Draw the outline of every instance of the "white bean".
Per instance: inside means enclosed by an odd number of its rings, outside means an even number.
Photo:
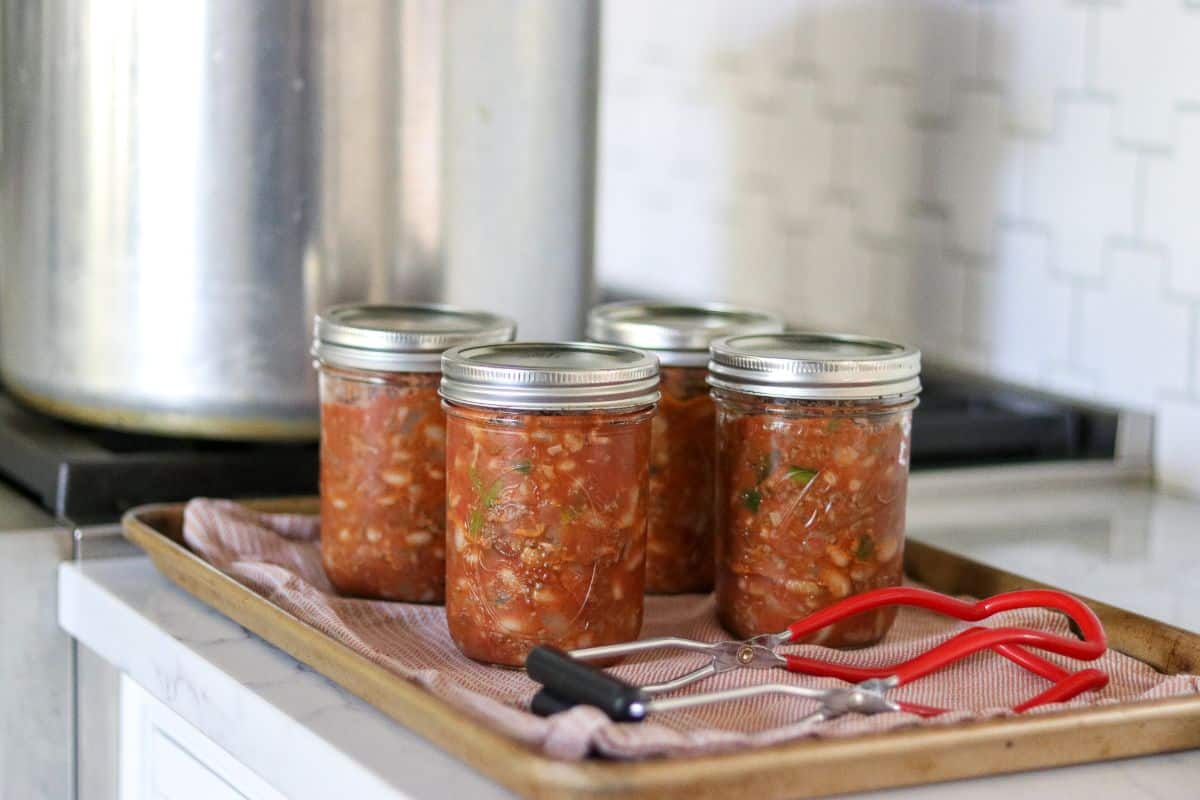
[[[899,546],[899,537],[894,535],[889,535],[876,541],[875,551],[877,560],[882,563],[891,560],[897,553]]]
[[[852,590],[852,584],[849,578],[841,571],[829,568],[823,568],[820,572],[820,578],[822,583],[830,592],[836,598],[842,598],[848,596]]]
[[[411,472],[398,470],[383,470],[380,474],[380,478],[388,485],[399,487],[408,485],[411,481]]]
[[[826,548],[826,554],[833,563],[840,567],[847,567],[850,563],[850,556],[835,545],[831,545]]]

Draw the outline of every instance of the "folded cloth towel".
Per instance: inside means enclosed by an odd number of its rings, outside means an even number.
[[[811,701],[781,696],[768,696],[656,715],[644,723],[614,723],[598,710],[581,706],[545,719],[528,712],[529,701],[539,687],[520,671],[487,666],[463,657],[449,637],[443,607],[338,597],[323,571],[319,554],[319,518],[307,515],[261,513],[227,500],[195,499],[186,506],[183,534],[189,548],[263,597],[341,643],[510,736],[557,758],[575,760],[594,752],[611,758],[634,759],[665,755],[701,754],[774,744],[805,737],[848,737],[919,725],[939,725],[1011,714],[1007,707],[1047,687],[1043,680],[992,653],[982,653],[895,691],[891,698],[960,710],[927,720],[899,712],[867,716],[849,715],[816,725],[796,723],[815,708]],[[1085,694],[1068,703],[1045,706],[1028,713],[1045,713],[1069,707],[1116,703],[1200,693],[1200,675],[1163,675],[1144,663],[1111,650],[1091,665],[1107,672],[1112,680],[1102,692]],[[837,652],[809,644],[790,650],[861,666],[895,663],[921,653],[963,629],[964,623],[921,610],[902,609],[883,643],[863,650]],[[677,635],[711,642],[730,638],[717,623],[712,595],[647,596],[643,636]],[[619,677],[640,686],[695,669],[704,657],[661,651],[630,659],[611,669]],[[836,680],[803,677],[778,670],[739,670],[714,677],[683,691],[706,691],[769,682],[796,681],[815,686],[838,685]],[[1065,618],[1053,612],[1034,609],[999,614],[982,624],[994,626],[1023,626],[1068,634]]]

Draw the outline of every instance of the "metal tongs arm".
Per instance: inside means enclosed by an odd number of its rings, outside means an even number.
[[[679,637],[668,636],[575,650],[568,652],[571,658],[581,661],[599,661],[658,649],[676,649],[694,652],[710,656],[711,662],[694,670],[667,681],[640,687],[648,695],[655,695],[684,687],[714,675],[736,668],[753,668],[782,667],[786,665],[785,659],[771,648],[752,642],[726,641],[711,643]]]
[[[818,688],[791,684],[766,684],[674,697],[650,699],[648,711],[665,712],[698,706],[738,700],[770,694],[788,695],[818,701],[820,705],[818,710],[798,721],[801,722],[829,720],[847,713],[871,714],[902,710],[899,705],[886,699],[885,692],[897,684],[896,678],[884,679],[873,679],[851,687]]]
[[[615,721],[641,721],[650,712],[664,712],[772,694],[786,695],[819,701],[819,709],[803,720],[819,721],[850,713],[869,714],[900,710],[900,706],[886,699],[883,694],[898,683],[897,679],[873,679],[852,687],[817,688],[790,684],[768,684],[671,697],[655,697],[644,687],[634,686],[555,648],[541,646],[533,649],[527,658],[526,669],[531,678],[545,687],[534,698],[531,710],[541,715],[548,715],[581,704],[599,708]],[[599,648],[591,648],[588,654],[593,658],[611,657],[615,654],[610,650],[599,656],[595,652]]]

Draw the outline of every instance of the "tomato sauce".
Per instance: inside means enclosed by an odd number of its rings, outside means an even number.
[[[444,596],[445,568],[445,420],[437,390],[440,373],[365,373],[325,366],[321,374],[321,431],[320,464],[321,522],[320,550],[325,571],[336,589],[344,595],[424,603],[441,603]]]
[[[848,595],[901,583],[912,399],[897,402],[776,400],[713,389],[718,408],[717,501],[717,606],[722,623],[739,638],[781,631],[791,623]],[[860,647],[878,642],[892,625],[896,610],[886,609],[852,618],[819,633],[810,641],[832,647]]]
[[[637,639],[641,628],[645,569],[646,529],[652,407],[614,412],[512,412],[464,406],[447,401],[447,619],[451,636],[465,655],[480,661],[520,667],[530,649],[539,643],[570,649]]]
[[[705,368],[663,366],[661,370],[661,398],[653,424],[651,452],[646,588],[649,593],[707,592],[712,590],[714,578],[713,511],[715,432],[715,410],[705,382],[707,373]]]
[[[655,355],[661,364],[661,398],[653,424],[646,588],[649,593],[707,593],[714,587],[713,509],[715,432],[715,410],[706,385],[711,343],[731,335],[780,332],[784,323],[771,312],[719,304],[685,304],[629,301],[604,304],[589,311],[586,335],[592,340],[641,349]]]

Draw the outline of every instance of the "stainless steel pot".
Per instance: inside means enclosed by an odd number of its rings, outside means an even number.
[[[334,302],[389,299],[439,299],[442,10],[436,0],[3,0],[2,138],[0,146],[0,371],[9,390],[37,407],[68,418],[135,430],[231,438],[304,438],[316,431],[316,386],[307,352],[313,312]]]
[[[528,337],[578,338],[590,296],[597,0],[279,0],[0,0],[3,57],[0,146],[0,373],[10,391],[50,413],[103,425],[172,434],[261,439],[310,437],[316,432],[316,391],[306,347],[314,311],[337,302],[444,300],[513,316]]]

